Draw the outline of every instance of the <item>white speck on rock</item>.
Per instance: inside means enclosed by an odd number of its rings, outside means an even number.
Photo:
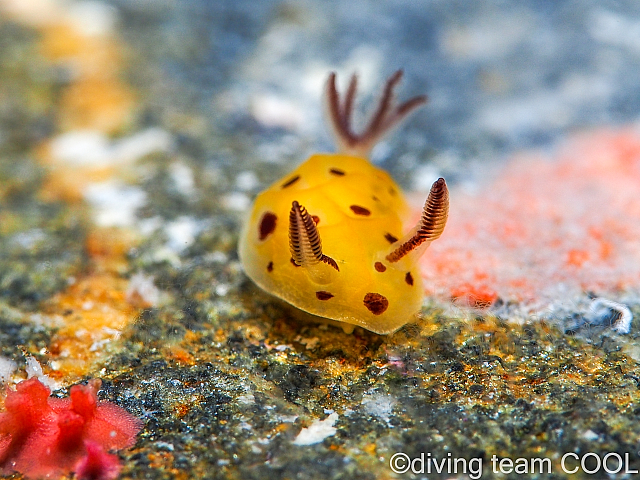
[[[590,16],[588,27],[592,38],[599,42],[606,44],[624,48],[633,53],[640,53],[640,21],[612,11],[603,9],[596,9]]]
[[[112,141],[103,132],[92,130],[76,130],[55,137],[51,143],[51,154],[54,160],[73,166],[102,167],[119,165],[133,162],[149,154],[156,152],[166,152],[171,150],[173,146],[173,139],[169,133],[157,128],[151,128],[132,135],[128,137]]]
[[[94,307],[94,303],[91,301],[86,301],[82,303],[81,308],[86,311],[90,310]]]
[[[277,415],[278,420],[284,423],[293,423],[297,420],[298,416],[299,415]]]
[[[90,0],[86,0],[72,3],[68,5],[68,15],[77,30],[87,37],[108,35],[112,33],[115,24],[117,20],[117,9],[100,1]]]
[[[51,152],[53,159],[74,166],[103,166],[109,163],[109,141],[106,135],[98,131],[88,130],[76,130],[58,136],[53,139],[51,143]]]
[[[238,174],[235,180],[236,186],[239,189],[243,191],[250,191],[258,187],[260,183],[256,174],[252,171],[243,171]]]
[[[333,413],[323,420],[316,420],[308,427],[301,430],[296,438],[294,439],[293,444],[300,446],[304,446],[313,445],[321,442],[326,438],[335,435],[337,430],[334,426],[339,417],[337,413]]]
[[[109,344],[112,340],[111,338],[108,338],[96,341],[95,341],[90,345],[89,351],[92,352],[101,351],[105,346]]]
[[[376,393],[369,393],[364,396],[361,402],[366,413],[377,417],[383,420],[387,423],[389,422],[392,411],[396,403],[395,399],[391,395]]]
[[[174,451],[174,445],[171,443],[160,441],[155,443],[155,445],[158,449],[167,451],[172,452]]]
[[[38,379],[41,383],[53,390],[60,388],[60,385],[56,381],[45,375],[41,366],[37,359],[33,357],[27,357],[26,361],[27,365],[25,370],[29,379],[34,377]]]
[[[146,203],[146,193],[141,189],[137,187],[126,185],[118,180],[112,180],[108,181],[96,183],[88,185],[84,192],[85,197],[94,209],[94,213],[95,221],[98,226],[107,227],[118,226],[123,227],[134,226],[136,223],[136,217],[135,212]]]
[[[205,255],[205,259],[208,261],[215,263],[223,264],[227,262],[228,260],[228,255],[221,251],[216,250],[218,251],[211,252]]]
[[[166,246],[162,246],[154,250],[151,256],[151,258],[153,261],[158,263],[167,262],[175,268],[180,267],[181,263],[181,259],[174,251],[170,249]]]
[[[27,357],[26,362],[27,363],[26,367],[26,371],[28,378],[36,377],[39,378],[44,375],[42,368],[39,362],[33,357]]]
[[[174,184],[179,193],[185,196],[192,196],[195,192],[195,183],[192,169],[187,165],[181,162],[174,162],[168,167]]]
[[[42,230],[38,228],[34,228],[26,231],[15,234],[11,239],[21,247],[27,249],[31,249],[38,243],[46,239],[46,234]]]
[[[222,297],[227,295],[230,289],[230,286],[226,284],[220,284],[215,287],[215,292],[218,296]]]
[[[314,350],[317,346],[320,341],[321,340],[317,337],[313,337],[309,338],[303,338],[299,341],[304,345],[305,345],[306,349],[310,350]]]
[[[16,370],[17,366],[15,362],[7,358],[0,356],[0,378],[2,381],[2,383],[8,383],[11,379],[12,374]]]
[[[599,438],[599,435],[590,429],[585,431],[581,434],[582,438],[589,442],[593,442]]]
[[[630,330],[633,316],[630,310],[626,305],[600,297],[593,300],[589,308],[588,320],[592,323],[598,323],[600,319],[610,316],[611,310],[617,313],[618,317],[612,327],[613,330],[620,334],[628,334]]]
[[[154,307],[159,303],[160,297],[160,290],[155,286],[153,276],[148,276],[142,273],[136,273],[130,278],[125,297],[128,303],[135,305],[150,306]]]
[[[182,216],[167,224],[165,228],[165,231],[168,238],[167,247],[171,250],[177,253],[180,253],[194,243],[196,235],[202,231],[204,227],[203,223],[191,217],[186,216]]]
[[[149,236],[156,233],[163,225],[163,221],[162,217],[158,216],[153,217],[139,220],[137,224],[138,229],[143,236]]]
[[[256,95],[252,100],[251,105],[251,113],[256,120],[267,127],[279,127],[291,130],[298,130],[304,123],[305,117],[302,107],[289,100],[281,98],[273,94]]]
[[[237,401],[245,405],[250,405],[255,403],[255,398],[253,394],[252,393],[248,393],[248,394],[241,395],[237,397]]]
[[[250,204],[250,200],[248,196],[242,193],[238,192],[233,192],[223,197],[223,203],[226,208],[230,210],[237,211],[246,211]]]

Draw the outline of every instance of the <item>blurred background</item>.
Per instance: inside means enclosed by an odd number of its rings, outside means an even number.
[[[451,163],[480,157],[484,160],[500,157],[510,150],[549,145],[568,131],[597,125],[626,123],[635,120],[640,110],[640,37],[640,7],[637,2],[543,1],[528,2],[394,1],[383,2],[356,0],[351,2],[271,1],[255,3],[194,1],[174,3],[154,2],[143,7],[136,2],[117,2],[123,39],[143,53],[153,72],[135,76],[139,85],[150,88],[151,115],[165,116],[160,123],[177,110],[201,115],[221,133],[234,136],[246,134],[264,150],[263,162],[287,157],[287,148],[296,148],[298,158],[305,158],[306,151],[333,149],[322,122],[320,92],[328,71],[337,70],[345,86],[348,74],[359,73],[366,107],[370,105],[381,84],[396,69],[403,68],[406,74],[401,96],[427,92],[431,101],[400,132],[377,149],[373,158],[403,173],[431,160],[444,175]]]
[[[18,33],[6,22],[34,26],[42,32],[57,22],[74,22],[89,35],[107,34],[118,39],[117,59],[101,57],[101,68],[111,71],[136,92],[135,119],[129,127],[160,126],[201,152],[202,159],[221,165],[231,162],[250,170],[257,166],[254,162],[287,163],[303,160],[309,152],[333,148],[322,120],[321,89],[328,72],[335,69],[344,83],[352,71],[361,75],[361,107],[370,106],[377,89],[388,75],[400,67],[406,71],[401,96],[427,92],[431,101],[402,130],[376,149],[373,159],[391,170],[410,188],[412,176],[419,188],[425,187],[415,167],[429,163],[430,169],[446,175],[463,174],[469,160],[496,161],[515,149],[546,146],[571,130],[635,121],[640,109],[640,82],[636,73],[640,65],[640,6],[635,2],[572,0],[523,2],[407,1],[275,1],[251,2],[190,0],[185,2],[157,1],[66,2],[53,0],[2,0],[4,52]],[[64,62],[33,81],[55,80],[55,86],[63,91],[80,67],[70,51]],[[280,175],[281,169],[258,169],[261,183]],[[117,102],[119,96],[97,91],[91,93]],[[59,118],[53,130],[73,126]],[[58,27],[58,50],[63,47]]]

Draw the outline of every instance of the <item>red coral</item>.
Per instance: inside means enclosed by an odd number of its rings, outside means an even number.
[[[75,385],[70,390],[70,397],[65,399],[49,398],[50,390],[37,379],[33,378],[17,384],[16,391],[8,391],[5,403],[5,412],[0,415],[0,472],[7,474],[17,470],[29,478],[54,477],[76,471],[81,478],[94,479],[113,479],[119,471],[117,457],[107,454],[105,450],[125,448],[132,445],[142,423],[123,409],[108,402],[97,401],[97,393],[101,384],[100,380],[91,380],[88,385]]]

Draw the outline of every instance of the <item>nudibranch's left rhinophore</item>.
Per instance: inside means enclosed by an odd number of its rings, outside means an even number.
[[[241,235],[239,253],[245,272],[262,289],[311,314],[341,322],[346,332],[357,325],[380,334],[389,334],[410,321],[422,306],[423,292],[417,261],[431,242],[443,233],[448,213],[449,196],[445,180],[441,178],[434,182],[417,225],[406,232],[403,227],[410,211],[400,189],[386,172],[374,167],[366,158],[374,145],[413,110],[427,101],[426,96],[418,96],[398,105],[394,103],[394,89],[403,76],[400,70],[387,80],[380,102],[362,134],[355,134],[350,126],[358,77],[352,76],[345,98],[341,100],[336,88],[336,75],[332,72],[326,85],[325,100],[331,126],[340,152],[315,154],[291,173],[258,195]]]

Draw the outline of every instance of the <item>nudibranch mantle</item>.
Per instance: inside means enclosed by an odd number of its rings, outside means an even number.
[[[295,170],[258,195],[241,235],[239,253],[245,272],[262,289],[311,314],[343,322],[346,332],[353,324],[381,334],[391,333],[409,321],[422,307],[423,290],[417,260],[429,244],[443,232],[448,212],[448,192],[443,178],[434,183],[419,223],[407,233],[405,227],[410,211],[400,189],[386,172],[374,166],[364,157],[379,138],[426,99],[418,96],[392,110],[393,88],[402,74],[398,71],[388,82],[378,110],[363,134],[358,136],[351,132],[349,124],[357,77],[352,77],[345,103],[341,106],[335,86],[335,74],[331,75],[327,87],[328,108],[341,153],[313,155]]]

